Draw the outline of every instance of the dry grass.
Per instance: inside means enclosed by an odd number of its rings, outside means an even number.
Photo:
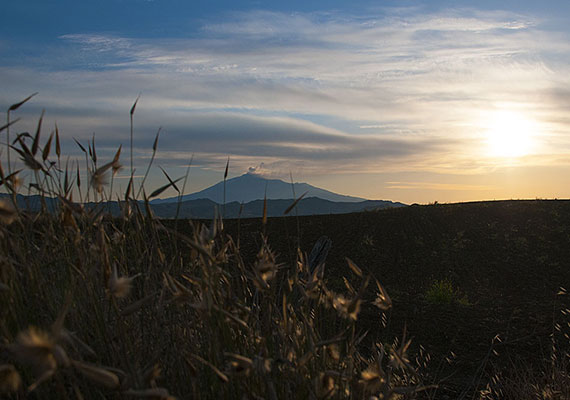
[[[0,362],[0,393],[13,398],[24,398],[31,394],[38,398],[140,398],[167,399],[172,397],[277,399],[286,398],[413,398],[423,383],[407,355],[409,341],[403,340],[397,345],[376,344],[373,349],[361,347],[365,334],[356,325],[366,292],[377,291],[375,304],[380,314],[390,307],[390,299],[380,284],[350,261],[347,270],[359,284],[342,294],[328,289],[324,263],[310,266],[305,255],[299,252],[295,264],[281,264],[265,239],[254,263],[245,263],[235,242],[225,233],[222,220],[213,220],[210,226],[183,220],[176,223],[191,225],[192,234],[184,235],[153,218],[148,199],[177,183],[166,175],[169,182],[146,197],[144,188],[131,181],[121,203],[123,218],[111,218],[104,213],[103,201],[111,199],[113,179],[120,166],[120,150],[105,164],[98,159],[94,139],[86,147],[77,142],[86,160],[63,163],[57,129],[42,145],[40,120],[35,136],[19,135],[4,148],[5,154],[17,154],[21,160],[5,162],[0,172],[1,184],[9,195],[0,201]],[[33,213],[17,208],[15,200],[22,186],[41,196],[42,211]],[[96,201],[101,207],[87,208],[73,198]],[[59,198],[56,209],[50,209],[48,198]],[[90,182],[81,179],[80,168],[85,169]],[[135,197],[137,192],[144,194],[141,201]],[[50,151],[55,138],[56,152]]]
[[[569,330],[570,326],[570,309],[559,309],[555,304],[553,328],[549,352],[548,354],[540,354],[537,350],[537,358],[540,362],[530,365],[518,359],[511,359],[508,367],[493,365],[489,365],[490,377],[484,388],[479,391],[479,398],[484,399],[529,399],[552,400],[565,400],[570,399],[570,354],[564,348],[559,348],[559,344],[570,342]],[[561,287],[556,296],[568,296],[565,287]]]

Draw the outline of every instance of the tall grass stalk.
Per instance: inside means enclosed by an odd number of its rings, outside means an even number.
[[[131,110],[131,178],[121,206],[124,214],[115,218],[105,213],[105,201],[114,197],[104,178],[119,166],[120,147],[113,159],[105,160],[104,154],[97,154],[94,139],[87,149],[75,141],[86,155],[87,197],[77,161],[66,164],[62,174],[49,172],[53,161],[46,143],[42,146],[38,132],[31,152],[23,140],[16,144],[34,170],[36,186],[31,187],[54,209],[27,210],[4,198],[0,200],[0,302],[0,380],[0,393],[15,398],[64,398],[72,393],[78,398],[149,398],[168,399],[174,396],[201,398],[354,398],[411,398],[423,386],[420,376],[408,358],[409,340],[363,348],[364,333],[356,325],[363,306],[375,306],[380,314],[392,305],[379,283],[373,288],[374,276],[361,273],[355,276],[356,291],[337,292],[329,288],[322,264],[310,266],[302,251],[290,264],[282,264],[263,234],[260,249],[252,260],[245,260],[234,240],[224,232],[221,218],[215,218],[209,226],[196,221],[185,221],[183,226],[154,218],[148,201],[173,186],[182,197],[189,172],[190,160],[182,192],[165,172],[168,183],[147,195],[142,187],[143,203],[132,200],[134,170],[132,156],[133,118],[136,102]],[[72,201],[74,191],[87,200],[91,190],[97,204],[90,206]],[[361,270],[353,265],[346,272]],[[371,293],[376,299],[373,303],[367,299]]]
[[[140,97],[140,93],[137,97],[130,110],[130,161],[130,165],[131,179],[135,178],[134,177],[134,173],[133,152],[133,148],[134,126],[134,113],[136,109],[136,107]]]

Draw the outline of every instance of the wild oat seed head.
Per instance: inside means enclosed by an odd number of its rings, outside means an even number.
[[[11,224],[13,222],[17,219],[18,215],[16,210],[12,203],[6,200],[0,200],[0,223],[7,225]]]
[[[249,376],[250,373],[253,366],[253,361],[249,358],[236,354],[227,354],[230,359],[228,363],[228,373],[237,376]]]
[[[336,392],[336,386],[333,377],[327,374],[321,372],[315,380],[315,390],[317,395],[319,399],[327,399],[332,397]]]
[[[112,166],[112,174],[115,175],[123,168],[123,166],[120,162],[116,161],[113,161]]]
[[[16,339],[16,343],[10,346],[10,350],[21,363],[30,366],[34,371],[37,376],[44,375],[45,373],[56,369],[57,365],[56,359],[53,353],[55,344],[49,334],[34,327],[31,327],[27,330],[19,333]]]
[[[113,296],[117,298],[124,298],[130,293],[131,287],[132,278],[120,277],[116,279],[111,279],[110,285],[110,289]]]
[[[10,364],[6,364],[4,365],[0,365],[0,393],[5,393],[16,392],[20,388],[21,384],[21,378],[19,374],[16,370],[14,366]]]
[[[411,340],[406,341],[404,336],[401,346],[396,349],[392,347],[390,354],[390,361],[393,367],[396,368],[404,369],[408,366],[410,362],[408,357],[407,352],[411,343]]]
[[[336,344],[331,344],[326,347],[328,355],[336,362],[338,362],[340,359],[340,355],[339,346]]]
[[[90,185],[99,193],[103,192],[103,187],[109,183],[109,179],[108,175],[107,170],[103,170],[99,168],[91,174]]]
[[[354,320],[357,320],[360,309],[361,301],[360,299],[348,299],[341,295],[336,295],[332,300],[332,305],[339,313],[342,317]]]
[[[113,265],[112,269],[112,273],[109,279],[109,288],[110,292],[114,297],[119,298],[123,298],[127,296],[131,290],[132,282],[136,276],[130,277],[118,277],[116,265]]]
[[[380,368],[377,361],[375,359],[361,374],[361,378],[360,383],[363,387],[365,391],[371,393],[378,392],[384,383],[386,382],[383,371]]]
[[[20,177],[18,173],[14,173],[10,176],[5,178],[10,181],[12,186],[14,190],[16,190],[21,187],[22,183],[22,179]]]

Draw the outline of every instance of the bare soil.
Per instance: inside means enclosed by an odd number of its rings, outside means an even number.
[[[364,307],[359,318],[360,329],[368,331],[369,345],[376,341],[388,341],[401,336],[405,328],[414,345],[410,353],[419,353],[420,344],[430,354],[431,360],[424,370],[428,381],[439,383],[437,398],[454,398],[483,386],[498,371],[505,371],[517,364],[539,368],[544,360],[550,359],[553,334],[559,349],[569,351],[569,342],[555,328],[555,323],[568,324],[560,311],[570,307],[569,296],[556,296],[561,286],[570,290],[570,201],[504,201],[418,206],[341,215],[269,218],[266,229],[271,247],[276,251],[281,262],[290,262],[295,259],[297,242],[304,253],[309,253],[313,244],[324,234],[334,242],[326,262],[326,277],[332,287],[343,288],[342,276],[352,279],[344,257],[349,257],[364,270],[373,274],[385,287],[393,300],[393,308],[382,322],[382,315],[371,306]],[[261,242],[262,219],[225,220],[226,230],[235,238],[239,237],[242,253],[247,260],[252,261]],[[456,301],[449,304],[437,304],[425,297],[434,280],[450,280],[457,292]]]

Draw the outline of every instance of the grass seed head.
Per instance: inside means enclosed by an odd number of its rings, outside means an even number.
[[[111,164],[112,168],[112,174],[115,175],[123,167],[122,164],[120,164],[119,160],[121,152],[122,146],[122,144],[118,149],[113,159]]]
[[[132,286],[132,282],[137,276],[129,277],[119,277],[117,270],[116,265],[113,265],[112,269],[112,273],[109,279],[108,285],[110,293],[116,298],[123,298],[127,296],[130,292]]]
[[[358,318],[358,314],[360,311],[361,300],[357,298],[353,299],[348,299],[341,295],[336,295],[332,300],[332,304],[334,308],[338,311],[341,316],[348,319],[357,320]]]
[[[328,345],[326,348],[327,349],[327,353],[335,362],[339,362],[340,358],[340,354],[339,347],[338,345],[333,343],[333,344]]]
[[[95,189],[99,194],[103,191],[103,187],[109,183],[109,179],[108,175],[107,170],[103,170],[99,168],[92,173],[90,179],[90,183],[94,190]]]
[[[259,288],[264,289],[270,288],[268,282],[276,276],[278,268],[274,254],[265,244],[260,250],[257,257],[254,267],[256,278],[254,282]]]
[[[155,363],[149,368],[144,372],[144,381],[149,385],[154,386],[156,385],[156,381],[160,376],[162,372],[162,369],[158,363]]]
[[[6,200],[0,200],[0,223],[7,225],[11,224],[17,219],[18,215],[16,210],[12,203]]]
[[[31,327],[27,330],[19,333],[16,339],[16,343],[10,346],[10,350],[21,363],[32,368],[36,376],[43,376],[47,372],[56,370],[57,362],[54,353],[55,343],[49,334],[34,327]]]
[[[16,370],[14,366],[10,364],[0,365],[0,393],[7,393],[14,392],[18,391],[22,383],[21,378],[19,374]]]
[[[112,174],[115,175],[123,168],[123,166],[120,162],[116,161],[117,162],[113,162],[112,167]]]
[[[410,363],[407,352],[411,343],[411,339],[406,341],[405,336],[402,340],[402,344],[397,348],[392,348],[390,354],[390,361],[393,367],[396,368],[404,369],[408,368]]]
[[[19,174],[20,170],[15,172],[6,177],[6,182],[9,182],[13,191],[18,191],[18,190],[22,185],[22,179],[21,179]]]
[[[359,382],[362,386],[365,392],[370,393],[377,393],[386,383],[386,376],[378,360],[373,360],[365,370],[361,372],[361,378]]]
[[[228,365],[228,369],[227,373],[236,376],[249,376],[250,373],[253,366],[253,361],[249,358],[236,354],[227,353],[226,355],[229,357]]]
[[[315,378],[315,390],[318,399],[328,399],[332,397],[336,394],[336,385],[333,377],[328,374],[321,372],[318,377]]]

